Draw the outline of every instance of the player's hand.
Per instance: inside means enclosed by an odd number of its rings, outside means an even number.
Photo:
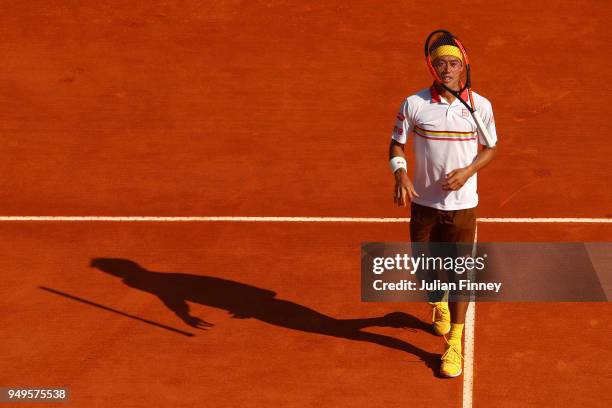
[[[467,167],[455,170],[448,173],[445,180],[442,185],[443,190],[451,191],[455,191],[460,189],[474,173],[472,170]]]
[[[396,182],[395,187],[394,201],[398,206],[402,207],[406,207],[408,201],[412,201],[413,197],[417,197],[419,196],[414,189],[413,185],[406,173],[403,169],[398,169],[395,173],[395,178]]]
[[[213,326],[213,324],[207,322],[197,317],[193,316],[186,316],[183,320],[189,325],[195,328],[201,329],[203,330],[205,329]]]

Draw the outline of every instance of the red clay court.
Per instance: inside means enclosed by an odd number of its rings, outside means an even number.
[[[612,8],[606,1],[468,2],[463,0],[437,7],[431,2],[211,2],[87,2],[33,1],[0,5],[2,128],[0,229],[3,246],[0,309],[2,314],[0,387],[69,387],[69,403],[35,404],[77,407],[342,407],[346,406],[605,407],[612,405],[609,321],[612,309],[608,303],[477,303],[469,374],[450,380],[435,376],[443,343],[426,329],[431,309],[424,303],[362,303],[360,299],[360,242],[408,240],[408,223],[409,211],[392,206],[393,181],[386,158],[395,116],[402,99],[432,82],[421,53],[427,33],[441,27],[457,33],[469,49],[475,90],[492,100],[500,143],[497,158],[479,176],[478,240],[485,242],[610,242],[612,223],[610,109],[605,102],[610,95],[609,18]],[[186,323],[175,287],[187,290],[191,315],[210,326],[199,330]],[[134,277],[128,285],[113,273],[118,265]],[[394,327],[396,312],[402,312],[407,327]],[[345,329],[352,324],[365,328],[358,333]]]

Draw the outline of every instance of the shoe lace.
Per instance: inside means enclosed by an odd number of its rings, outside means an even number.
[[[463,357],[460,351],[458,350],[456,345],[451,342],[449,342],[445,335],[444,338],[448,346],[441,358],[443,360],[448,360],[456,364],[460,364],[463,359]]]

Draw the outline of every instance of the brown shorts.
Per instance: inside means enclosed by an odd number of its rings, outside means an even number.
[[[412,242],[458,242],[473,243],[476,229],[476,208],[458,210],[446,211],[411,203],[410,237]]]
[[[446,211],[411,203],[410,234],[413,245],[413,255],[431,255],[441,257],[450,257],[463,256],[467,253],[471,253],[476,231],[476,208]],[[455,290],[450,293],[440,290],[427,291],[427,298],[429,302],[449,301],[464,301],[468,294]],[[436,270],[419,270],[417,275],[420,280],[431,282],[437,279],[442,279],[449,282],[455,281],[461,276],[450,271],[446,275]],[[431,247],[413,243],[464,243],[468,246],[456,245],[447,245]]]

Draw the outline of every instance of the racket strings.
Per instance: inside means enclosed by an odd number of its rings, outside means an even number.
[[[439,33],[430,38],[428,49],[430,56],[438,47],[446,45],[450,45],[454,46],[455,44],[454,38],[450,34],[446,33]]]

